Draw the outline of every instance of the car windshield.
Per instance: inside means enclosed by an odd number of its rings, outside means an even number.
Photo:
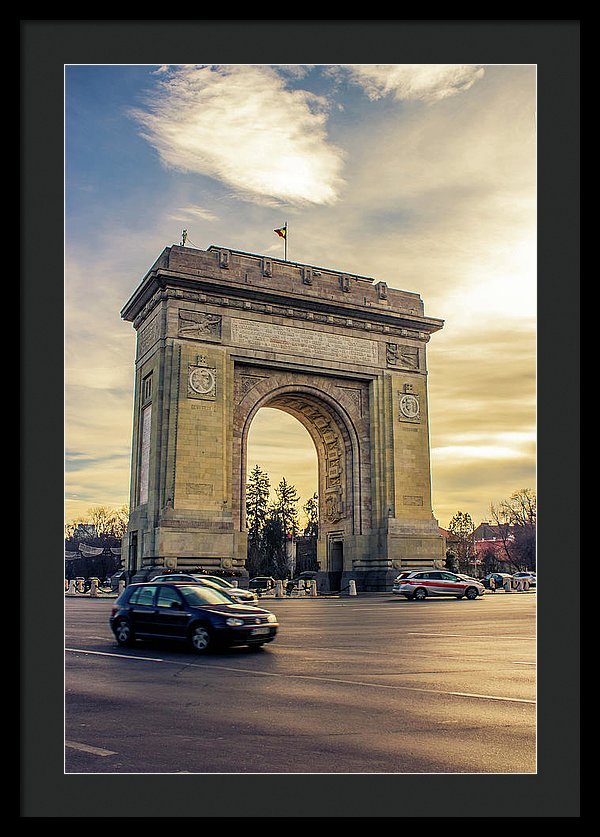
[[[215,577],[211,577],[210,579],[207,579],[222,587],[227,588],[234,588],[232,587],[234,586],[224,579]]]
[[[184,597],[187,604],[201,606],[208,604],[231,604],[232,600],[227,594],[215,588],[204,586],[190,584],[178,588]]]

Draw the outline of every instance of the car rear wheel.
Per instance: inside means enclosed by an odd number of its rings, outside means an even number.
[[[473,587],[468,587],[465,593],[467,599],[472,600],[476,599],[477,598],[479,594],[477,589]]]
[[[423,588],[417,588],[413,593],[413,594],[412,598],[415,600],[420,601],[426,600],[425,599],[427,595],[427,591]]]
[[[114,632],[117,643],[121,646],[129,646],[133,643],[134,639],[133,631],[129,622],[125,619],[121,619],[115,624]]]
[[[206,653],[213,646],[213,638],[210,629],[204,625],[195,625],[191,631],[190,642],[193,649],[196,653]]]

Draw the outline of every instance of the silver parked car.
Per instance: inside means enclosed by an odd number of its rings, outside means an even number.
[[[420,571],[404,572],[395,580],[393,587],[393,593],[405,596],[408,599],[423,600],[430,596],[454,596],[458,599],[467,598],[473,600],[485,593],[485,587],[478,580],[443,570],[418,570]]]
[[[249,605],[256,605],[258,601],[258,597],[254,592],[236,587],[232,585],[224,579],[218,577],[199,574],[175,573],[167,573],[152,578],[151,582],[192,582],[216,589],[229,596],[237,603]]]

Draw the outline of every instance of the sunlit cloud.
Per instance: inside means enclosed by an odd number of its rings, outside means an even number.
[[[327,101],[307,91],[286,89],[283,77],[269,66],[205,66],[191,65],[176,67],[163,73],[156,93],[145,109],[138,108],[131,111],[143,135],[156,150],[165,166],[181,171],[205,175],[220,180],[248,198],[273,198],[294,203],[329,204],[336,201],[341,182],[342,151],[326,141]]]
[[[442,448],[432,448],[432,459],[438,461],[442,459],[451,460],[455,462],[467,459],[483,459],[487,460],[508,459],[518,458],[530,455],[529,451],[525,452],[510,447],[498,445],[479,446],[469,445],[455,445]]]
[[[465,91],[483,77],[485,72],[483,67],[475,65],[421,64],[360,64],[358,65],[344,65],[343,70],[349,71],[351,80],[362,87],[370,99],[377,99],[390,94],[399,100],[433,103]]]

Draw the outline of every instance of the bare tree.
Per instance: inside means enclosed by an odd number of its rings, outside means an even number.
[[[514,492],[508,500],[503,500],[496,504],[491,504],[490,509],[492,520],[497,529],[498,534],[501,541],[503,557],[514,571],[525,569],[535,569],[536,561],[536,534],[537,504],[535,492],[527,488]]]

